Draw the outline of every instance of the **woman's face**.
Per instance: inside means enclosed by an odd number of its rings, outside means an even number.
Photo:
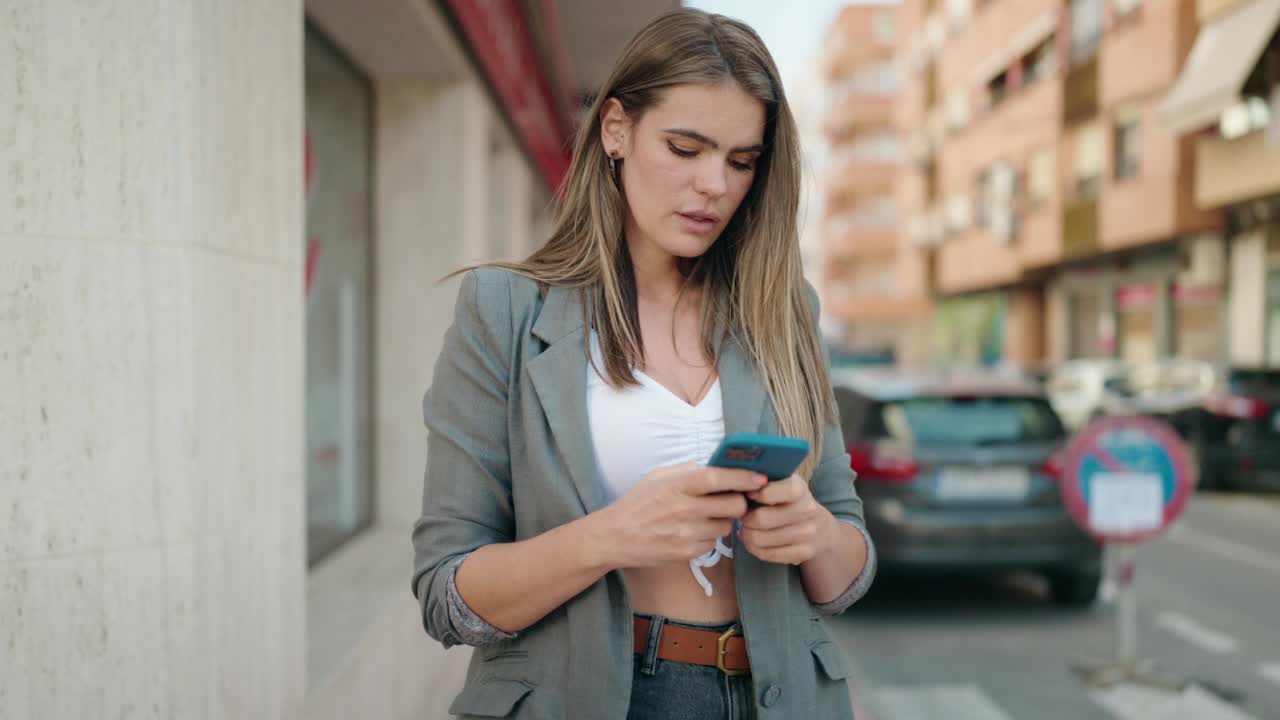
[[[618,100],[610,100],[603,111],[602,134],[606,150],[617,149],[621,160],[622,186],[627,205],[626,238],[632,249],[651,254],[655,249],[673,257],[694,258],[707,251],[733,216],[752,184],[757,161],[762,152],[766,106],[733,82],[714,84],[688,84],[671,87],[635,122],[626,117]]]

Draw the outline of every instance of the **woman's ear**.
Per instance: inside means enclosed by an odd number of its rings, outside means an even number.
[[[626,113],[620,101],[614,97],[610,97],[605,102],[600,111],[601,127],[601,138],[606,154],[615,154],[618,159],[625,158],[629,150],[629,141],[633,123]]]

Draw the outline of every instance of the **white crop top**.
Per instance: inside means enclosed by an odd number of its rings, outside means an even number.
[[[637,481],[655,468],[691,462],[705,465],[725,435],[720,382],[717,378],[705,397],[694,407],[639,370],[632,370],[640,385],[614,389],[596,372],[603,372],[604,366],[596,333],[592,330],[590,340],[594,366],[589,362],[587,372],[587,399],[589,426],[606,504],[614,502],[632,488]],[[712,587],[701,570],[716,564],[721,557],[733,557],[732,547],[721,537],[712,551],[690,561],[691,572],[708,597],[712,595]]]

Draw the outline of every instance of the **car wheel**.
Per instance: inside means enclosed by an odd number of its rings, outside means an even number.
[[[1075,570],[1053,571],[1048,574],[1050,596],[1055,603],[1064,607],[1087,608],[1096,601],[1102,579],[1100,569],[1076,569]]]

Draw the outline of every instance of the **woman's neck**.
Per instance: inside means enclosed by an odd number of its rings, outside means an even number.
[[[677,264],[677,258],[664,251],[653,243],[644,242],[640,243],[629,243],[629,248],[638,299],[646,301],[673,305],[686,281]]]

